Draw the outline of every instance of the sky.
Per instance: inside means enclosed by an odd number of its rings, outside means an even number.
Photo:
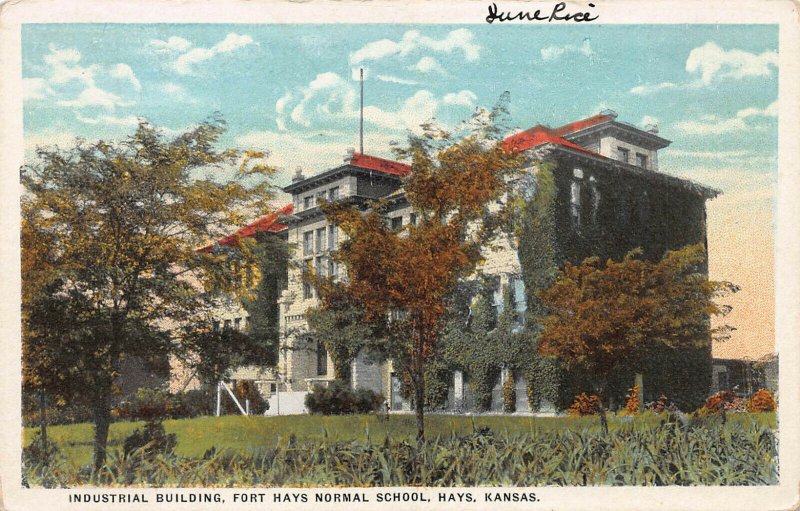
[[[281,169],[275,184],[287,184],[298,166],[308,175],[341,164],[348,148],[358,147],[359,88],[358,69],[364,68],[364,146],[367,153],[391,158],[390,142],[402,140],[430,118],[447,127],[454,127],[480,107],[491,107],[505,90],[510,92],[512,123],[521,130],[543,123],[554,127],[613,108],[622,120],[636,125],[655,124],[672,145],[659,152],[659,170],[721,189],[724,194],[708,203],[710,277],[740,284],[742,291],[726,301],[734,307],[726,321],[737,328],[731,340],[714,346],[714,356],[756,358],[774,351],[774,210],[777,173],[778,27],[769,25],[638,25],[538,26],[524,25],[341,25],[30,24],[22,26],[25,156],[31,158],[37,145],[69,147],[77,136],[89,140],[122,138],[133,132],[140,117],[174,136],[219,111],[229,126],[220,146],[269,150],[269,162]]]

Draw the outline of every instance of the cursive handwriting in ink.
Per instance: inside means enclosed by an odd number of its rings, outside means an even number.
[[[566,6],[566,2],[560,2],[555,5],[551,11],[543,13],[541,9],[533,11],[520,11],[515,14],[508,12],[500,11],[495,3],[491,4],[488,8],[489,13],[485,21],[490,24],[496,21],[502,22],[507,21],[522,20],[533,21],[548,21],[546,22],[559,21],[590,22],[598,19],[599,15],[592,16],[590,11],[571,13],[564,13]],[[594,8],[595,4],[589,2],[588,7]]]

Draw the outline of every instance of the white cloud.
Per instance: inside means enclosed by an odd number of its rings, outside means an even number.
[[[268,164],[285,169],[276,177],[277,181],[283,180],[287,182],[297,166],[302,166],[307,177],[317,171],[335,167],[342,163],[348,147],[354,147],[358,142],[356,133],[347,134],[322,132],[303,133],[296,131],[290,132],[254,131],[238,136],[234,143],[239,147],[265,150],[269,152]],[[388,134],[371,130],[365,133],[365,151],[375,155],[391,158],[390,144],[399,138]]]
[[[750,107],[739,110],[734,117],[723,119],[713,115],[702,116],[698,120],[682,121],[677,123],[676,127],[685,133],[699,135],[716,135],[749,129],[760,129],[763,127],[746,122],[748,119],[768,117],[777,117],[778,113],[777,105],[777,101],[775,101],[763,109],[755,107]]]
[[[409,30],[402,36],[401,40],[396,42],[389,39],[384,39],[368,43],[358,50],[350,54],[350,62],[352,66],[368,61],[374,61],[393,56],[405,57],[415,51],[427,49],[435,52],[451,54],[461,52],[467,61],[476,61],[479,57],[481,48],[474,40],[474,35],[469,29],[458,29],[448,33],[444,39],[436,39],[423,35],[417,30]]]
[[[147,46],[151,48],[158,53],[181,53],[187,51],[192,46],[191,42],[183,38],[176,36],[172,36],[165,40],[152,39],[148,42]]]
[[[194,74],[196,65],[211,59],[220,54],[229,53],[254,43],[253,39],[248,35],[242,35],[230,32],[224,39],[210,48],[196,47],[192,48],[190,42],[182,38],[170,37],[167,41],[151,40],[150,46],[156,48],[157,52],[173,54],[180,54],[172,63],[173,70],[179,74],[184,75]]]
[[[471,91],[467,90],[462,90],[457,93],[450,93],[446,94],[443,98],[443,103],[450,105],[462,105],[468,107],[474,107],[477,100],[477,96]]]
[[[389,75],[377,75],[376,78],[381,81],[406,85],[417,85],[419,82]]]
[[[27,101],[28,100],[43,99],[55,95],[55,91],[48,85],[46,80],[42,78],[25,78],[23,81],[23,99]]]
[[[591,47],[590,41],[587,37],[580,46],[574,45],[557,46],[553,45],[541,49],[540,52],[542,60],[547,61],[556,60],[568,54],[575,53],[581,54],[591,59],[596,54]]]
[[[140,82],[129,65],[121,63],[115,65],[110,72],[111,76],[118,79],[127,80],[133,87],[136,91],[141,91],[142,87]]]
[[[740,80],[747,77],[770,77],[773,73],[773,68],[777,69],[778,63],[778,54],[774,51],[767,51],[757,54],[737,49],[725,50],[713,42],[708,42],[702,46],[692,49],[689,54],[685,66],[685,70],[694,77],[692,80],[680,83],[668,81],[655,84],[644,84],[632,88],[629,92],[639,95],[646,95],[665,90],[676,89],[683,90],[703,88],[727,80]]]
[[[83,67],[77,64],[81,58],[81,54],[75,49],[70,48],[66,49],[61,49],[51,44],[49,47],[50,53],[45,55],[43,59],[48,66],[49,76],[47,81],[51,84],[65,84],[74,80],[80,81],[88,86],[93,86],[95,82],[94,76],[101,68],[95,64],[88,67]]]
[[[423,74],[436,73],[443,75],[447,75],[446,70],[433,58],[429,56],[424,56],[414,65],[407,69],[416,71]]]
[[[139,118],[135,116],[118,117],[107,115],[101,115],[96,118],[85,117],[79,113],[76,113],[76,118],[77,120],[86,124],[95,125],[101,124],[127,127],[138,126],[139,122]]]
[[[94,86],[85,89],[79,94],[77,98],[70,100],[61,100],[56,103],[61,106],[79,108],[96,106],[105,108],[113,111],[116,107],[123,106],[131,106],[133,103],[124,101],[117,95]]]
[[[706,44],[691,51],[686,62],[686,71],[692,74],[700,74],[699,79],[707,86],[714,81],[729,78],[738,80],[750,76],[771,76],[773,67],[778,68],[778,55],[776,51],[765,51],[760,54],[756,54],[737,49],[726,51],[713,42],[707,42]]]
[[[174,99],[181,102],[193,104],[198,102],[198,100],[190,95],[186,89],[182,85],[172,82],[168,82],[161,84],[159,88],[165,93],[169,95]]]
[[[755,107],[749,107],[741,110],[737,112],[737,118],[760,117],[778,117],[778,101],[776,100],[765,108],[763,109],[759,109]]]

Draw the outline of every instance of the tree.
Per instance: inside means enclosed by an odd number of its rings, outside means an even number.
[[[730,308],[716,303],[718,298],[737,291],[738,287],[728,282],[710,281],[704,271],[706,259],[704,245],[693,245],[666,254],[662,260],[655,262],[643,260],[638,250],[629,252],[622,261],[601,261],[595,257],[587,259],[579,266],[567,262],[553,284],[538,296],[549,312],[542,319],[542,330],[538,350],[543,355],[557,357],[570,367],[586,371],[593,377],[596,392],[604,401],[610,375],[614,370],[624,367],[640,367],[650,353],[661,346],[681,350],[710,349],[712,335],[723,339],[729,327],[710,328],[709,316],[726,314]],[[607,431],[604,404],[599,410],[602,428]]]
[[[418,224],[407,226],[399,232],[386,225],[382,203],[375,203],[367,213],[341,203],[326,204],[323,208],[329,220],[337,223],[348,237],[335,256],[346,267],[347,281],[342,286],[349,299],[363,309],[366,321],[379,325],[378,331],[387,332],[379,341],[370,342],[370,347],[391,358],[397,369],[405,374],[413,389],[418,437],[424,438],[425,367],[436,351],[446,321],[447,299],[459,281],[473,272],[495,228],[488,206],[503,197],[508,188],[505,180],[520,169],[521,157],[503,147],[491,122],[483,129],[454,143],[451,134],[428,129],[422,137],[411,137],[410,147],[400,153],[411,158],[412,171],[404,181],[405,197],[417,214]],[[496,108],[489,116],[489,120],[500,116],[502,108]]]
[[[273,170],[262,162],[263,153],[215,149],[225,123],[214,117],[171,140],[143,120],[134,134],[123,141],[88,143],[79,139],[72,149],[38,149],[37,159],[21,168],[23,217],[22,258],[40,265],[25,272],[23,284],[23,352],[31,382],[35,373],[44,382],[69,376],[69,396],[92,407],[95,427],[94,469],[104,465],[114,382],[122,360],[128,356],[164,355],[182,349],[178,339],[208,319],[214,291],[236,291],[240,286],[224,256],[199,252],[195,249],[203,242],[244,221],[245,216],[267,212],[272,190],[266,178]],[[50,356],[40,364],[29,364],[40,348]],[[47,329],[41,329],[47,314],[60,312]],[[46,294],[58,302],[59,309],[36,298]],[[238,161],[238,170],[229,168]],[[44,250],[46,257],[34,255]]]

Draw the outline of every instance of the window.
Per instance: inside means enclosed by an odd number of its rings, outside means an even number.
[[[304,209],[310,209],[313,205],[313,196],[308,196],[304,198]]]
[[[305,262],[302,269],[301,277],[303,288],[303,299],[307,300],[313,298],[313,289],[310,283],[307,279],[309,270],[308,262]]]
[[[328,276],[333,278],[333,280],[337,280],[338,278],[338,265],[336,261],[332,259],[334,258],[329,258],[328,261]]]
[[[647,160],[648,160],[646,155],[640,153],[636,153],[636,165],[642,168],[647,168]]]
[[[214,332],[218,332],[220,329],[220,321],[218,320],[213,320],[212,323],[212,328]]]
[[[577,181],[573,181],[571,185],[571,190],[570,211],[574,226],[579,229],[581,222],[581,184]]]
[[[524,314],[527,309],[526,302],[524,282],[520,276],[513,276],[510,282],[512,293],[511,293],[513,305],[518,314],[520,322],[524,319]]]
[[[234,329],[238,331],[241,331],[241,318],[235,318],[234,321]]]
[[[313,245],[312,247],[313,239],[313,231],[308,231],[303,234],[303,255],[308,255],[312,254],[313,250]]]
[[[321,204],[321,199],[325,199],[327,194],[326,193],[325,191],[321,191],[317,193],[316,202],[317,206]]]
[[[225,321],[224,319],[224,330],[229,331],[231,328],[231,321],[230,319],[226,319]]]
[[[594,176],[590,176],[589,181],[589,190],[591,197],[591,222],[596,225],[600,203],[600,191],[599,193],[597,182]]]
[[[402,221],[402,216],[398,217],[391,218],[391,229],[395,230],[399,230],[401,229],[403,224]]]
[[[324,252],[325,248],[325,234],[327,228],[323,227],[316,230],[316,252]]]
[[[335,201],[339,199],[339,187],[334,187],[329,190],[329,201]]]
[[[319,256],[315,258],[315,271],[317,275],[317,276],[322,277],[324,276],[324,272],[325,268],[323,264],[323,258]]]
[[[411,213],[409,219],[409,223],[412,225],[416,226],[417,224],[417,217],[415,213]]]
[[[328,225],[328,249],[332,251],[337,249],[338,243],[338,230],[336,225]]]
[[[322,342],[317,342],[317,351],[316,355],[317,369],[317,376],[326,376],[328,372],[328,355],[326,350]]]
[[[270,386],[270,392],[275,394],[277,387],[275,383],[271,383]]]
[[[627,149],[622,147],[618,147],[617,149],[618,155],[618,159],[623,162],[628,162],[629,160],[629,155],[630,151]]]

